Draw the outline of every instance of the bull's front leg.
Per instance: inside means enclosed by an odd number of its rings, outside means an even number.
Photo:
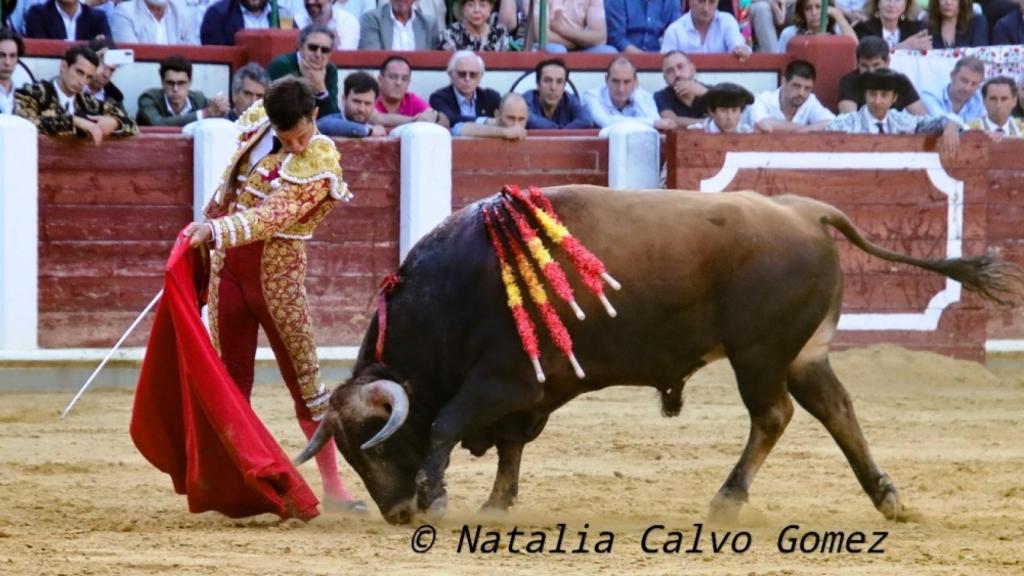
[[[531,379],[525,378],[517,382],[489,379],[469,379],[460,391],[440,412],[433,424],[427,457],[417,475],[417,502],[419,509],[434,517],[443,516],[446,510],[447,498],[444,480],[444,473],[448,465],[451,452],[459,441],[469,432],[481,429],[506,415],[529,407],[539,401],[543,394],[543,387]],[[518,458],[514,469],[518,471]]]
[[[491,494],[483,506],[483,510],[504,512],[515,503],[518,495],[518,484],[521,460],[524,443],[504,441],[497,444],[498,459],[498,468]]]

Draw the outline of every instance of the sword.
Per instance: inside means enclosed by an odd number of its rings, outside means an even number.
[[[163,294],[163,289],[161,289],[147,306],[143,310],[132,323],[81,387],[77,393],[64,410],[60,418],[63,420],[99,373],[114,354],[136,327],[159,300]]]

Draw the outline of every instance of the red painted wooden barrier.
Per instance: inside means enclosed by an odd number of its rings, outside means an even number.
[[[877,163],[870,163],[853,170],[803,169],[797,170],[763,169],[740,170],[726,190],[753,189],[768,195],[791,193],[817,198],[843,209],[873,242],[920,257],[940,258],[946,254],[947,230],[947,197],[934,188],[925,172],[908,165],[903,171],[880,170]],[[668,186],[698,190],[702,181],[720,172],[728,152],[838,153],[847,152],[934,152],[935,138],[889,136],[883,137],[844,134],[724,136],[682,131],[668,135]],[[944,287],[944,280],[933,274],[872,258],[840,239],[841,261],[846,277],[843,313],[894,313],[923,311],[931,298]],[[836,339],[839,348],[886,341],[972,359],[983,358],[989,309],[979,298],[966,293],[960,302],[946,309],[936,331],[840,331]],[[985,253],[988,243],[989,140],[978,133],[965,136],[958,158],[944,166],[949,175],[964,183],[963,253],[970,256]]]

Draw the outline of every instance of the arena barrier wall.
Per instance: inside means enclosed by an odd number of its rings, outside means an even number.
[[[950,255],[979,255],[991,248],[1024,265],[1024,240],[1019,225],[1021,214],[1024,141],[1006,141],[994,145],[984,134],[965,134],[958,159],[950,163],[941,162],[935,149],[937,137],[895,136],[883,138],[846,134],[719,136],[680,132],[669,135],[665,153],[668,163],[668,186],[713,192],[753,189],[769,195],[793,193],[821,199],[843,209],[871,240],[887,247],[930,259]],[[846,276],[843,315],[836,341],[839,348],[886,342],[972,359],[983,359],[987,339],[1011,341],[1024,337],[1024,318],[1020,311],[1009,311],[988,305],[934,274],[872,258],[840,239],[841,259]]]

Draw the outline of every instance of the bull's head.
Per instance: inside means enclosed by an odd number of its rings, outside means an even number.
[[[425,456],[429,430],[418,432],[403,426],[410,412],[410,402],[406,390],[395,381],[381,378],[377,375],[366,374],[352,379],[338,387],[331,396],[329,409],[316,433],[303,451],[294,459],[297,465],[314,456],[332,437],[346,460],[360,476],[385,519],[391,524],[402,524],[410,522],[416,510],[416,474]]]

